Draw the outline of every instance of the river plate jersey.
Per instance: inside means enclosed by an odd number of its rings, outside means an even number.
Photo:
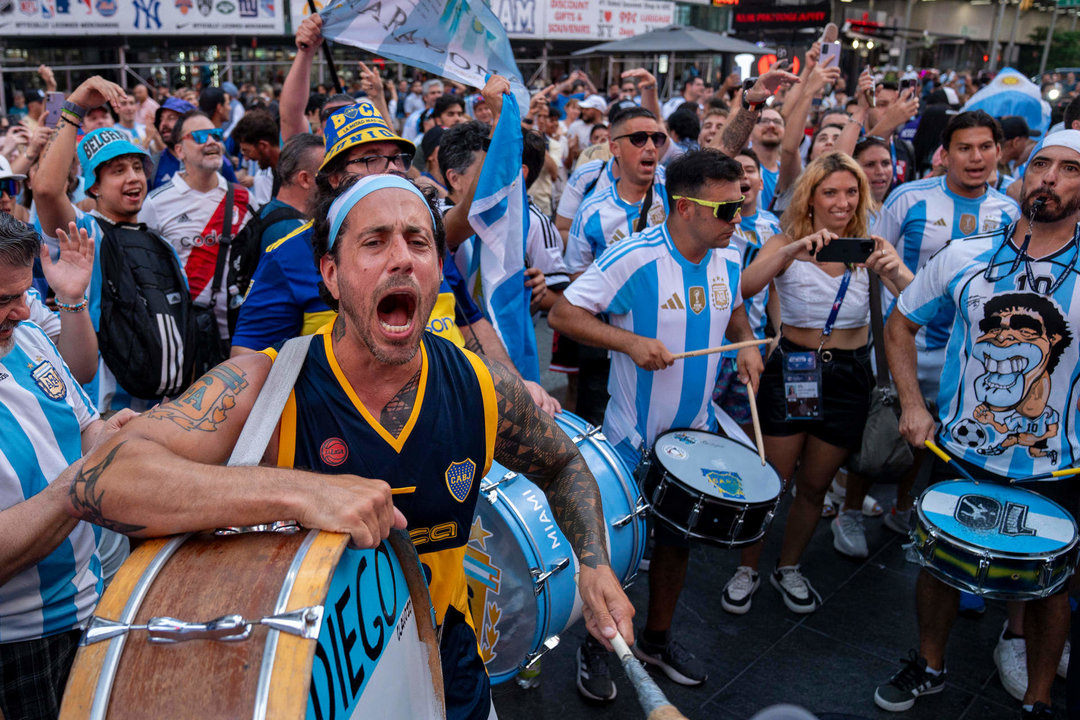
[[[1014,268],[1018,250],[1004,230],[951,241],[927,263],[901,295],[896,308],[912,321],[923,325],[948,308],[954,315],[938,397],[941,440],[948,452],[1000,476],[1016,478],[1072,466],[1077,462],[1078,438],[1077,380],[1080,375],[1080,341],[1077,324],[1080,319],[1080,287],[1077,270],[1077,247],[1073,243],[1052,255],[1030,262],[1030,276],[1022,262]]]

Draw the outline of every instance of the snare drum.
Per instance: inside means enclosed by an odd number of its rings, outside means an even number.
[[[399,531],[375,550],[348,549],[346,535],[311,530],[297,533],[253,532],[222,536],[206,533],[149,541],[138,548],[122,566],[96,608],[77,653],[63,699],[61,718],[286,718],[371,717],[408,719],[445,717],[439,648],[424,574],[408,536]]]
[[[671,430],[658,436],[641,472],[643,491],[656,519],[683,536],[727,547],[737,547],[752,544],[763,537],[773,517],[782,489],[781,477],[770,464],[763,466],[756,450],[739,442],[706,431],[694,430]]]
[[[466,551],[465,566],[469,587],[471,612],[480,642],[480,651],[493,684],[506,681],[558,644],[560,634],[581,617],[582,603],[576,587],[577,560],[568,541],[558,527],[543,491],[527,479],[494,463],[483,483]],[[624,584],[633,578],[645,550],[645,508],[628,469],[601,433],[577,416],[565,412],[555,417],[558,424],[574,440],[600,487],[612,570]]]
[[[1034,492],[1014,486],[964,480],[936,483],[925,490],[916,502],[915,525],[912,530],[914,557],[926,570],[946,584],[983,597],[1010,600],[1042,598],[1054,594],[1066,583],[1077,562],[1078,538],[1076,523],[1066,510],[1056,503]]]

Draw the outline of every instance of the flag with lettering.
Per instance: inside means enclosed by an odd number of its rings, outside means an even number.
[[[479,176],[467,219],[477,234],[466,243],[471,245],[471,267],[467,277],[478,272],[484,311],[502,340],[512,361],[525,380],[540,381],[536,338],[530,310],[531,291],[525,285],[525,243],[528,230],[529,214],[522,171],[523,138],[518,107],[505,96],[502,110]]]
[[[490,74],[497,74],[507,78],[518,101],[528,107],[528,95],[517,67],[505,29],[484,0],[332,0],[320,13],[323,20],[322,34],[328,39],[361,48],[382,57],[413,66],[476,88],[482,88]]]

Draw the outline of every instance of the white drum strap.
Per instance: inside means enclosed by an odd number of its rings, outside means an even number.
[[[314,334],[290,339],[282,346],[260,391],[228,461],[228,466],[250,466],[259,464],[302,367]]]

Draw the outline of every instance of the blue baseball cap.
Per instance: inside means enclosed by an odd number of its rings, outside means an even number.
[[[361,98],[355,104],[339,108],[328,116],[324,129],[326,141],[325,156],[320,171],[336,156],[355,146],[371,142],[392,142],[398,144],[404,152],[415,154],[416,148],[413,143],[397,135],[384,119],[371,101]]]
[[[145,166],[149,161],[149,155],[145,150],[131,142],[127,134],[114,128],[99,128],[83,136],[77,147],[77,157],[83,173],[83,187],[89,189],[96,181],[96,169],[105,162],[121,156],[134,154],[142,157]]]
[[[157,129],[160,125],[161,116],[164,110],[170,110],[182,115],[188,112],[196,109],[194,105],[186,101],[179,98],[170,96],[165,100],[155,112],[154,124]]]

